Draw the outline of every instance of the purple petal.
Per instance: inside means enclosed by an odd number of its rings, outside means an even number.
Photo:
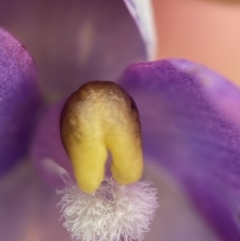
[[[135,24],[122,0],[82,0],[74,1],[64,0],[60,1],[24,0],[20,1],[14,0],[1,1],[0,14],[0,24],[16,35],[28,48],[30,52],[35,59],[39,70],[39,78],[44,96],[50,101],[60,100],[70,94],[82,84],[87,81],[94,79],[104,79],[114,77],[120,73],[131,63],[145,59],[145,50],[143,42],[138,32]]]
[[[0,154],[0,175],[4,173],[8,170],[26,153],[29,142],[30,135],[36,115],[36,113],[40,105],[40,97],[38,87],[36,80],[36,70],[32,59],[22,45],[8,33],[4,30],[0,28]]]
[[[201,212],[225,240],[230,241],[240,240],[240,127],[230,118],[233,117],[231,109],[235,110],[240,102],[240,91],[217,74],[197,64],[182,60],[165,60],[151,63],[136,64],[130,67],[122,77],[122,84],[135,100],[139,108],[143,130],[144,150],[146,158],[152,159],[171,173],[183,186]],[[222,91],[213,91],[218,89],[225,90],[223,95],[225,99],[231,98],[231,106],[226,106],[226,101],[222,103]],[[229,95],[235,93],[234,97]]]
[[[144,41],[148,59],[149,60],[153,59],[156,53],[156,45],[157,43],[154,22],[153,10],[151,0],[143,0],[145,1],[137,0],[123,0],[125,3],[131,15],[135,21],[136,25],[137,25],[142,37]]]
[[[55,194],[54,190],[50,188],[39,180],[37,176],[26,162],[23,162],[1,180],[0,187],[0,233],[1,240],[12,241],[31,241],[35,240],[40,241],[70,241],[71,239],[66,229],[62,226],[62,222],[59,222],[61,216],[60,213],[59,208],[56,208],[56,204],[60,201],[60,197]]]

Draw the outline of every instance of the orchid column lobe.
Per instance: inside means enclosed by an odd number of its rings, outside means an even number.
[[[119,184],[128,184],[136,182],[141,178],[143,167],[141,129],[139,114],[133,99],[116,83],[105,81],[93,81],[82,86],[68,98],[62,112],[61,119],[61,133],[62,141],[72,163],[75,177],[79,186],[84,192],[91,193],[97,190],[104,178],[105,166],[108,154],[108,150],[111,152],[113,159],[111,166],[112,175]]]

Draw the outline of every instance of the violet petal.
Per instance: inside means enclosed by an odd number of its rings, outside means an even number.
[[[74,1],[64,0],[60,1],[24,0],[19,1],[13,0],[1,1],[0,14],[0,24],[11,31],[16,36],[27,46],[30,52],[35,59],[39,70],[39,78],[44,97],[52,103],[66,97],[78,88],[83,83],[90,80],[111,78],[117,76],[131,63],[146,59],[144,44],[134,22],[125,6],[123,0],[82,0]]]
[[[156,53],[157,46],[156,33],[155,28],[153,11],[152,4],[151,0],[122,0],[125,2],[126,6],[127,7],[137,26],[144,41],[148,59],[149,60],[153,59]]]
[[[8,33],[4,29],[0,28],[0,154],[0,175],[4,173],[12,167],[26,153],[29,142],[30,135],[36,115],[36,113],[40,105],[40,96],[38,86],[36,80],[36,70],[32,59],[22,45]]]
[[[145,156],[156,161],[171,173],[185,189],[201,212],[213,226],[218,233],[227,241],[235,241],[240,240],[240,155],[240,130],[238,125],[230,118],[234,115],[229,115],[231,108],[239,107],[240,97],[240,91],[220,76],[204,67],[184,60],[165,60],[161,61],[131,65],[122,77],[122,85],[136,101],[141,115]],[[235,100],[232,96],[232,105],[227,107],[230,111],[226,112],[226,107],[221,107],[221,91],[212,98],[209,87],[212,85],[221,89],[228,88],[229,92],[225,92],[225,99],[228,94],[235,93]]]

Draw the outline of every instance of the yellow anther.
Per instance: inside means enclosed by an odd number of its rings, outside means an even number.
[[[61,135],[64,146],[72,162],[75,177],[79,186],[84,192],[89,193],[96,191],[100,185],[104,177],[105,171],[105,165],[109,150],[112,155],[113,161],[111,165],[112,174],[115,180],[120,184],[128,184],[136,182],[141,178],[143,167],[141,132],[141,127],[139,115],[136,105],[133,100],[120,86],[115,83],[106,81],[94,81],[83,85],[68,98],[62,112],[61,121]]]

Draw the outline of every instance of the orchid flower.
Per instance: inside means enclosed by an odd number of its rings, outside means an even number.
[[[156,13],[156,5],[144,5],[150,12],[146,13],[136,1],[125,1],[140,30],[139,34],[122,1],[110,1],[107,5],[91,0],[92,4],[72,2],[50,3],[38,2],[38,7],[49,11],[50,16],[46,13],[36,12],[44,15],[45,21],[54,13],[59,14],[60,18],[50,23],[41,22],[37,31],[24,14],[26,6],[18,2],[15,6],[5,0],[2,5],[6,10],[0,17],[0,25],[5,25],[0,30],[0,172],[2,176],[0,184],[0,236],[2,240],[19,241],[37,240],[41,241],[52,240],[71,240],[66,230],[62,227],[59,210],[56,206],[60,199],[55,194],[55,189],[64,185],[59,175],[64,172],[72,173],[72,166],[68,156],[63,147],[60,136],[60,114],[67,97],[87,80],[98,79],[115,81],[125,89],[134,99],[138,107],[142,124],[144,163],[144,177],[150,177],[157,186],[160,205],[155,219],[145,237],[146,241],[160,240],[179,241],[236,241],[240,240],[239,195],[240,171],[240,117],[238,113],[240,96],[240,90],[227,79],[208,67],[190,60],[175,58],[150,61],[156,51],[157,40],[153,30],[159,26],[158,18],[154,27],[151,9]],[[15,13],[16,9],[18,15],[26,25],[21,28],[15,20],[6,21],[9,13]],[[29,42],[29,35],[18,33],[17,29],[33,30],[37,37],[33,42]],[[25,48],[9,31],[15,33],[22,41],[34,58],[36,53],[37,72],[33,59]],[[54,42],[61,39],[63,34],[62,27],[65,23],[68,27],[64,28],[67,38],[63,38],[60,46]],[[111,23],[105,28],[97,24],[101,19],[104,23],[105,18]],[[82,18],[78,11],[94,14],[88,18]],[[48,42],[43,36],[44,28],[49,28]],[[226,71],[228,77],[237,77],[237,72]],[[27,6],[31,11],[36,6],[31,3]],[[127,40],[124,35],[126,30],[131,35]],[[115,28],[120,31],[119,36],[113,34]],[[67,7],[71,10],[71,14],[65,16]],[[97,39],[97,30],[103,34]],[[111,21],[112,17],[121,21]],[[219,67],[208,64],[215,69]],[[106,46],[101,53],[100,48]],[[118,43],[117,37],[122,37]],[[78,24],[81,20],[80,31]],[[43,49],[38,48],[42,43]]]

